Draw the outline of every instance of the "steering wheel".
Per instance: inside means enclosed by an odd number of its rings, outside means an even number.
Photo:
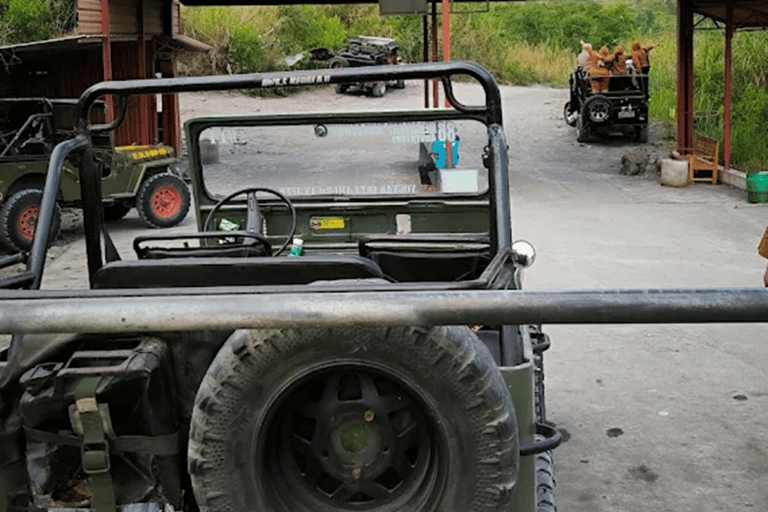
[[[285,241],[278,251],[271,255],[278,256],[286,249],[293,239],[296,230],[297,216],[295,209],[291,201],[284,195],[273,189],[262,187],[250,187],[237,190],[220,200],[210,211],[203,225],[203,231],[213,231],[211,224],[216,214],[223,205],[240,195],[247,194],[247,216],[245,233],[237,243],[242,246],[260,244],[264,247],[266,254],[272,253],[272,246],[263,234],[263,217],[259,208],[257,193],[264,192],[273,195],[282,201],[290,210],[292,223],[291,229]],[[232,232],[233,236],[237,236],[237,232]]]

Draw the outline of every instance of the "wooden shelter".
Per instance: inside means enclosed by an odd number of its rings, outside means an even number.
[[[768,0],[728,0],[724,1],[704,0],[678,0],[677,7],[678,72],[677,81],[678,85],[677,96],[677,135],[678,143],[681,148],[693,147],[694,94],[693,85],[693,30],[706,20],[711,20],[715,27],[723,28],[725,35],[724,68],[724,89],[723,152],[724,168],[730,168],[731,146],[730,142],[731,126],[731,82],[732,60],[732,39],[735,32],[741,30],[768,29]]]
[[[89,85],[105,80],[162,77],[176,76],[176,55],[179,50],[207,51],[207,46],[179,34],[180,5],[177,0],[76,0],[77,21],[74,34],[60,38],[37,42],[0,47],[0,95],[7,97],[77,98]],[[174,94],[159,98],[144,96],[131,99],[126,120],[114,134],[115,145],[146,144],[161,142],[170,145],[178,152],[181,148],[181,139],[178,100]],[[111,116],[113,108],[108,98],[107,107]]]

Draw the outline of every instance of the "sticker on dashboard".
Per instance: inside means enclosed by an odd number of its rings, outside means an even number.
[[[345,222],[344,218],[340,217],[315,217],[309,220],[310,228],[314,230],[334,230],[343,229],[345,226]]]

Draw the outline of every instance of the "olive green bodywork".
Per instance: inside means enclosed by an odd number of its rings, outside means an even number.
[[[97,150],[98,157],[103,166],[102,195],[105,199],[129,199],[135,197],[140,185],[147,175],[156,172],[165,172],[177,162],[172,148],[164,145],[129,146],[105,150]],[[16,192],[28,188],[43,188],[48,167],[48,160],[46,156],[39,158],[3,157],[0,161],[0,201],[4,201]],[[66,162],[59,191],[59,201],[64,205],[76,205],[80,200],[80,181],[78,169],[72,162]]]
[[[522,446],[534,442],[536,427],[534,408],[534,380],[533,357],[530,338],[527,334],[527,330],[521,329],[524,351],[522,364],[512,367],[500,367],[499,369],[506,383],[514,405],[517,420],[519,441]],[[508,508],[509,512],[535,512],[537,508],[535,455],[520,456],[520,461],[517,484],[513,491],[513,495]]]

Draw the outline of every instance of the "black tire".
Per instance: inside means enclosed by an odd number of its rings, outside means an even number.
[[[587,120],[583,116],[579,116],[577,120],[577,141],[581,143],[590,142],[592,139],[592,129]]]
[[[340,57],[334,57],[329,64],[330,69],[338,68],[349,67],[349,63],[346,58]],[[345,92],[349,89],[349,84],[335,84],[334,88],[337,93],[341,94]]]
[[[29,251],[32,245],[35,230],[39,213],[39,208],[42,197],[42,191],[38,189],[26,189],[13,194],[5,203],[0,210],[0,240],[8,249],[20,251]],[[49,245],[58,238],[61,228],[61,209],[56,203],[49,236]]]
[[[124,201],[118,200],[111,203],[104,203],[103,206],[104,218],[105,222],[112,222],[117,221],[125,217],[132,207],[131,203]]]
[[[592,96],[586,100],[582,109],[581,117],[588,117],[593,124],[603,124],[611,121],[613,110],[613,106],[609,99],[602,95],[598,94]]]
[[[406,86],[405,80],[401,79],[397,80],[396,80],[393,86],[393,88],[398,89],[404,89]]]
[[[375,83],[371,90],[372,97],[382,97],[385,95],[387,87],[386,82],[382,81]]]
[[[137,195],[136,207],[141,219],[150,227],[169,227],[177,225],[186,217],[190,207],[191,199],[188,187],[180,177],[169,173],[163,173],[150,176],[142,184]]]
[[[565,121],[568,125],[573,127],[576,126],[579,115],[578,110],[571,110],[571,102],[566,102],[564,109],[564,117]]]
[[[536,475],[536,480],[537,512],[557,512],[556,499],[556,485],[554,473],[554,463],[551,450],[536,455],[535,465]]]
[[[371,512],[419,511],[424,512],[450,511],[497,512],[510,497],[516,480],[519,452],[514,411],[511,399],[489,351],[467,327],[407,328],[351,328],[236,331],[217,354],[198,391],[192,416],[187,464],[200,511],[329,512],[364,510]]]

